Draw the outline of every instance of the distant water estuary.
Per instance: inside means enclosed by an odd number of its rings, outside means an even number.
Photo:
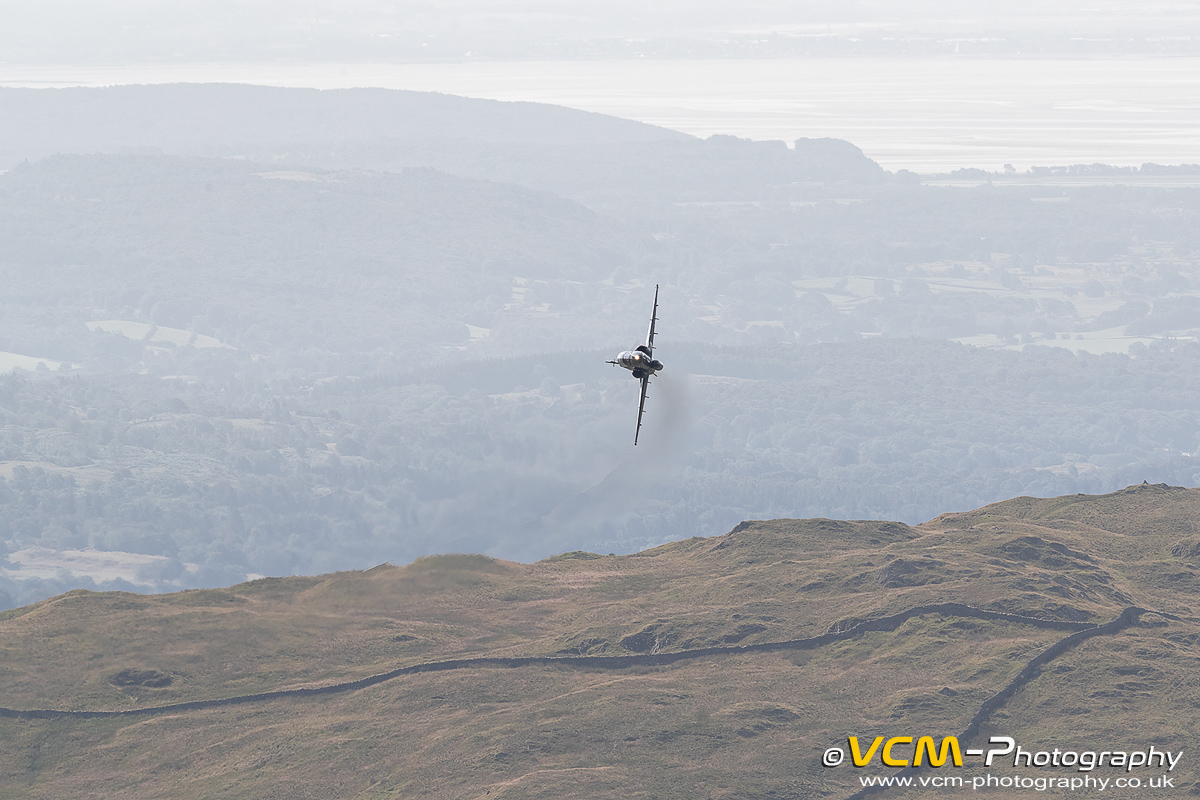
[[[1200,163],[1200,58],[1118,58],[1084,59],[928,57],[908,58],[846,58],[679,60],[659,59],[370,64],[194,63],[112,66],[0,66],[0,85],[35,87],[92,86],[133,83],[234,82],[279,86],[332,88],[368,86],[438,92],[499,100],[550,103],[639,120],[705,137],[719,133],[762,140],[828,136],[850,140],[887,168],[936,174],[967,166],[994,170],[1095,162],[1122,165]]]

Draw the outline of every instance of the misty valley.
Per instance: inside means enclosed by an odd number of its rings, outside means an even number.
[[[1044,175],[1024,181],[986,175],[974,185],[947,185],[883,171],[849,143],[802,139],[791,146],[721,137],[703,140],[595,115],[388,94],[386,109],[409,128],[373,123],[354,96],[327,93],[304,108],[348,115],[336,130],[255,124],[246,86],[229,89],[228,130],[188,126],[193,87],[157,88],[162,123],[151,138],[104,104],[130,87],[52,96],[0,89],[0,102],[26,111],[5,144],[0,189],[0,462],[0,607],[15,607],[78,587],[154,591],[221,586],[267,575],[317,574],[458,551],[529,561],[570,550],[624,554],[688,537],[721,535],[746,519],[814,517],[891,519],[913,524],[1014,496],[1110,492],[1133,483],[1200,483],[1200,187],[1151,185],[1135,172],[1090,184]],[[668,366],[652,385],[639,447],[631,446],[638,387],[603,362],[642,333],[654,284],[662,285],[656,352]],[[84,127],[40,135],[38,104],[76,103],[100,133],[91,147]],[[274,89],[271,102],[301,102]]]

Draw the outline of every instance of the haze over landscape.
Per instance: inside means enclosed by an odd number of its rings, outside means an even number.
[[[971,1],[728,3],[595,4],[582,2],[405,4],[395,8],[364,0],[339,4],[336,11],[300,4],[255,2],[174,8],[143,3],[83,3],[58,1],[14,8],[0,34],[0,85],[34,87],[186,82],[227,82],[314,88],[374,87],[430,91],[503,100],[545,102],[631,118],[706,137],[715,134],[789,141],[801,136],[847,138],[888,169],[936,172],[966,167],[992,169],[1099,162],[1127,166],[1192,162],[1197,145],[1200,16],[1195,3],[1147,4],[1069,0],[996,4]]]
[[[871,725],[1049,745],[1124,727],[1142,742],[1192,756],[1200,484],[1200,3],[423,4],[401,10],[361,0],[331,9],[266,2],[168,10],[139,2],[16,8],[0,33],[0,798],[72,796],[97,779],[108,797],[851,796],[859,782],[819,766],[819,755],[848,735],[873,735]],[[654,379],[636,450],[637,380],[604,364],[639,343],[660,286]],[[402,732],[387,733],[370,691],[417,711]],[[254,732],[216,764],[226,713]],[[302,702],[308,720],[292,739],[278,738]]]

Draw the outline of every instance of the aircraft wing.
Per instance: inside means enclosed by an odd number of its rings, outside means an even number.
[[[646,345],[649,352],[648,354],[652,357],[653,353],[655,329],[655,324],[657,320],[657,302],[659,286],[656,284],[656,289],[652,314],[648,332]]]
[[[648,375],[641,379],[641,392],[637,422],[637,427],[635,433],[635,447],[637,444],[641,426],[649,381]]]

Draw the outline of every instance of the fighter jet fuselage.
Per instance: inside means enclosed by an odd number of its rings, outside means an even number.
[[[620,353],[615,360],[617,365],[632,371],[634,377],[639,379],[645,376],[650,376],[663,369],[662,362],[655,360],[648,354],[639,350],[632,350]]]
[[[654,341],[657,312],[658,287],[656,284],[652,313],[646,343],[628,351],[621,352],[615,360],[611,360],[606,363],[622,367],[631,371],[633,377],[641,381],[640,396],[634,444],[638,442],[647,395],[650,377],[663,369],[663,363],[653,358]]]

